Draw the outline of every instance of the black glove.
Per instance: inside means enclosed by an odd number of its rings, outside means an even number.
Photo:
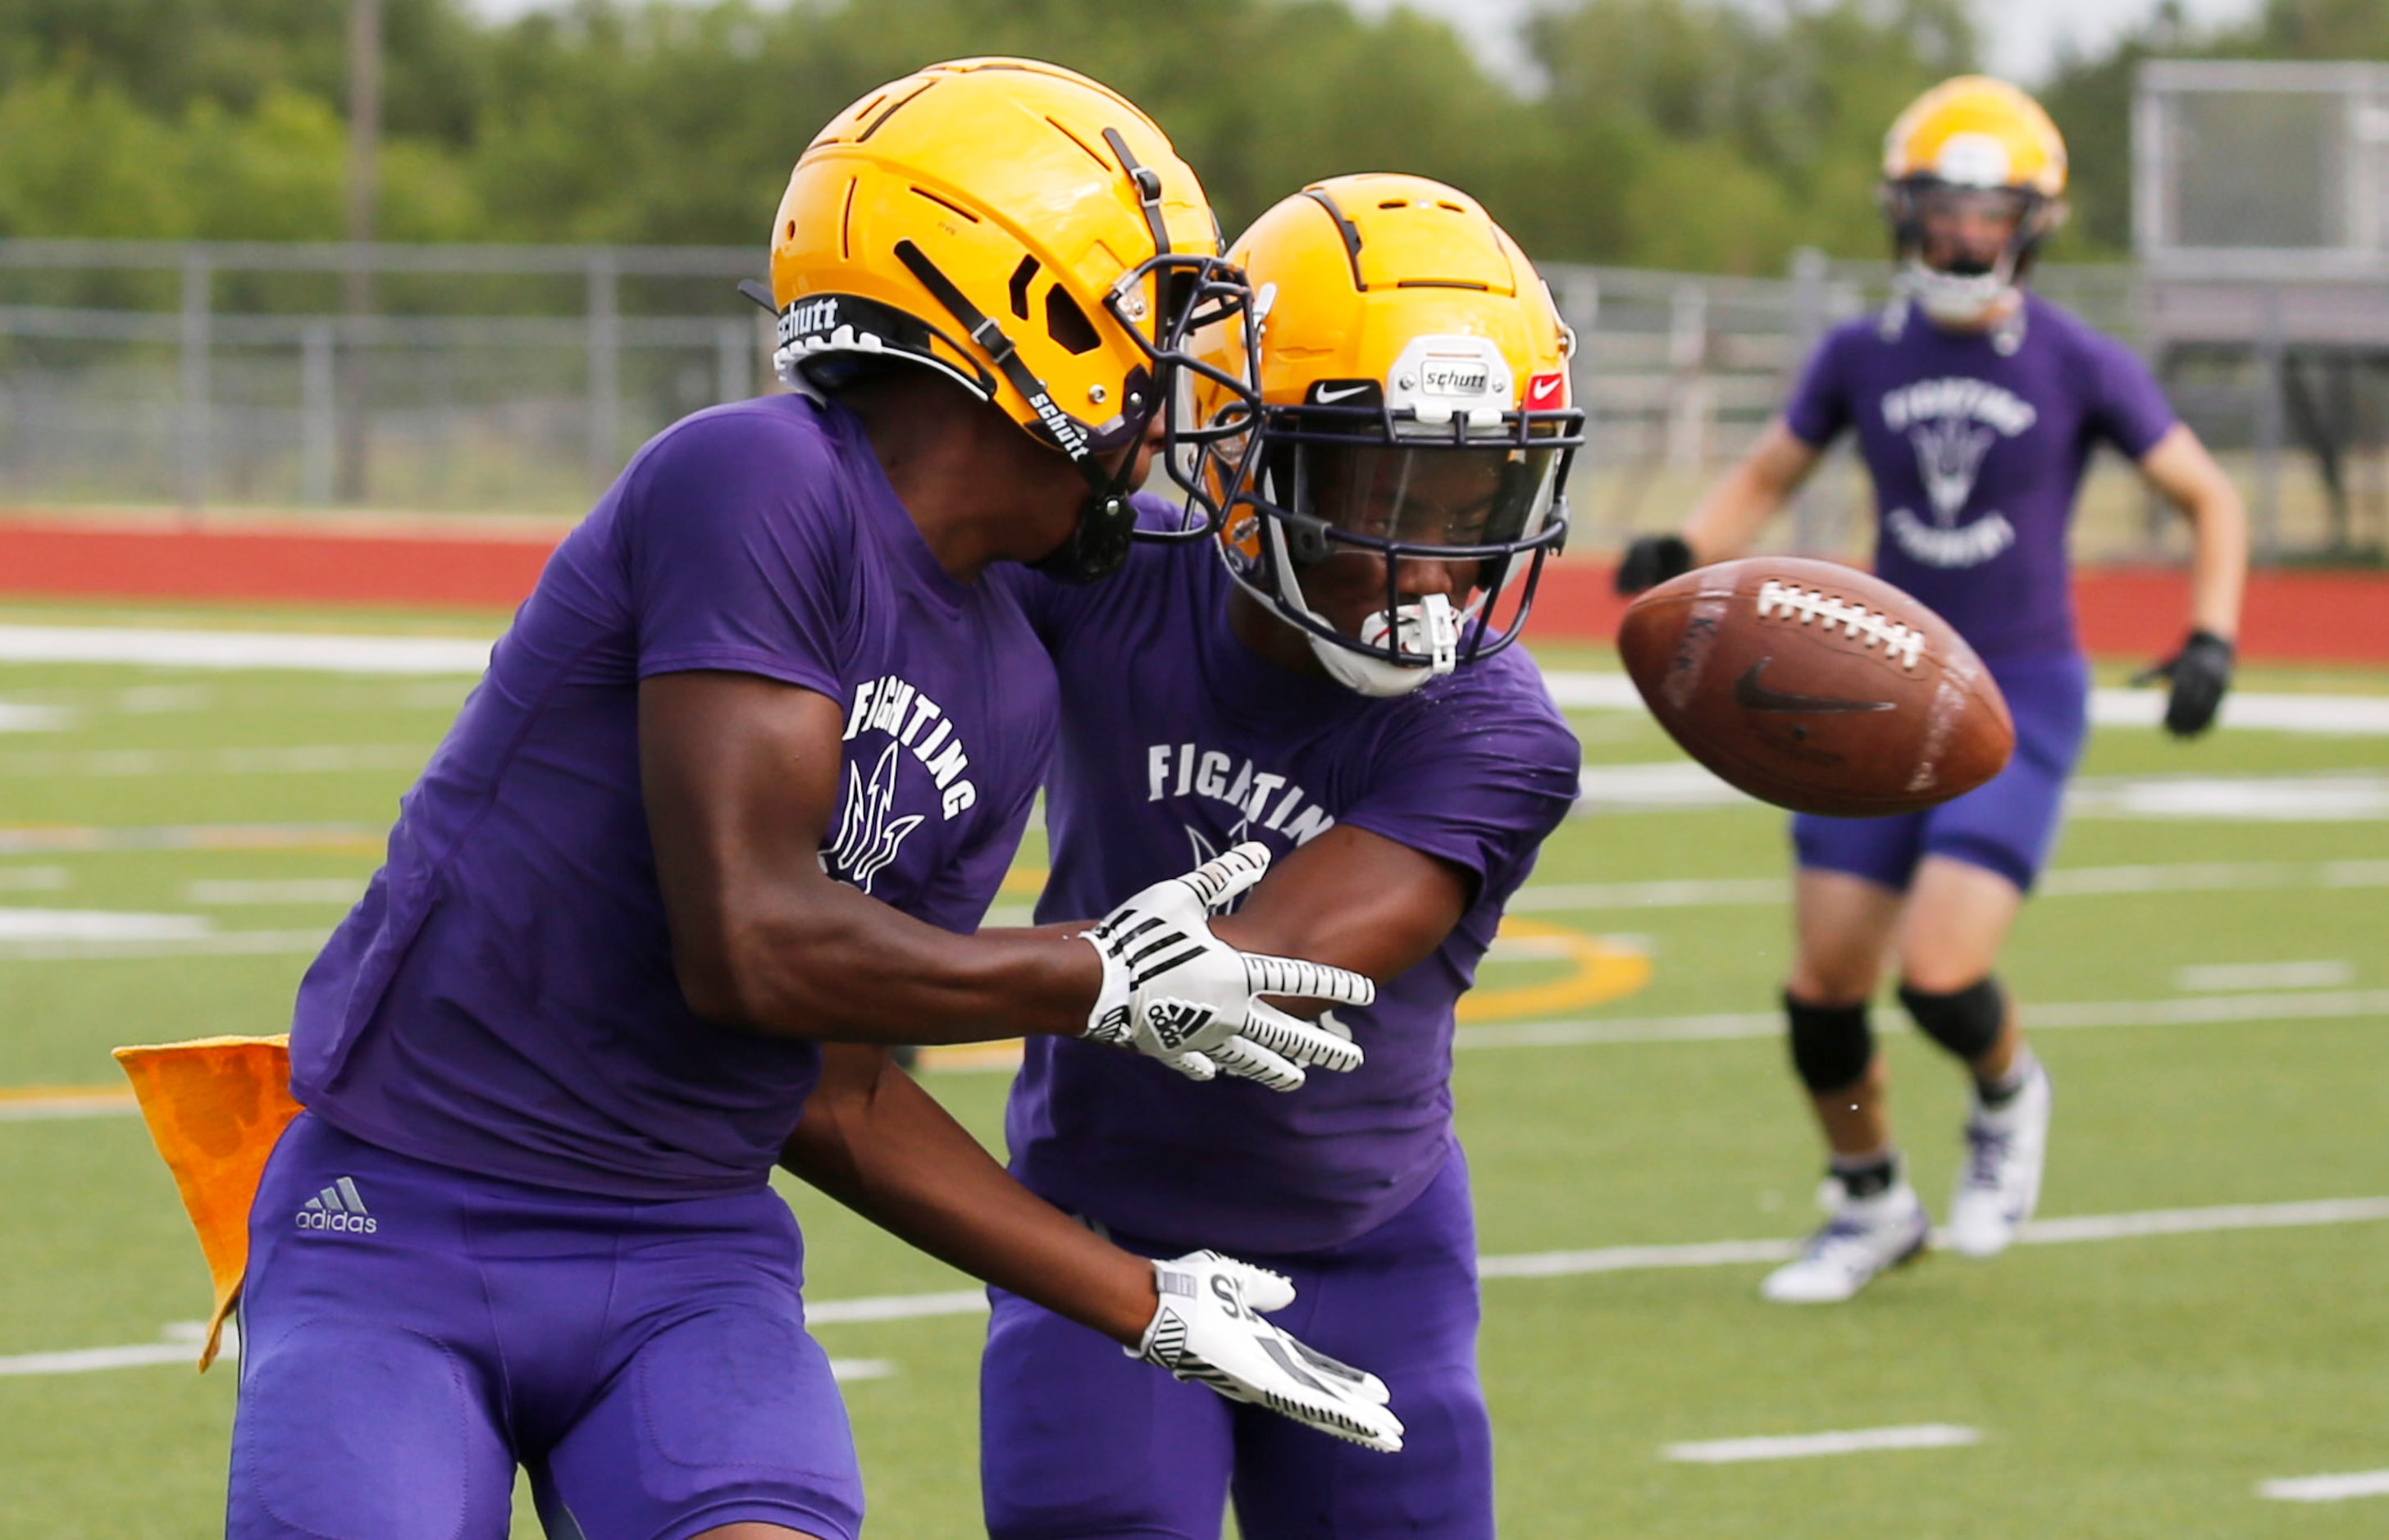
[[[1628,547],[1616,572],[1616,589],[1620,595],[1633,595],[1692,570],[1693,564],[1692,548],[1681,537],[1673,535],[1638,537]]]
[[[2232,675],[2235,655],[2232,643],[2204,629],[2194,629],[2176,654],[2134,678],[2135,686],[2148,686],[2162,679],[2170,682],[2170,694],[2164,720],[2167,730],[2177,737],[2189,738],[2204,732],[2213,723]]]

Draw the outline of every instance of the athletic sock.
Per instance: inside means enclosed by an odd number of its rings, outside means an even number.
[[[1995,1080],[1984,1080],[1978,1077],[1975,1083],[1977,1099],[1984,1109],[1994,1112],[2001,1110],[2012,1102],[2028,1083],[2038,1063],[2028,1046],[2020,1046],[2006,1073]]]
[[[1889,1190],[1897,1180],[1897,1155],[1896,1150],[1886,1149],[1875,1153],[1852,1157],[1834,1155],[1828,1165],[1831,1176],[1840,1182],[1850,1200],[1863,1200],[1878,1196]]]

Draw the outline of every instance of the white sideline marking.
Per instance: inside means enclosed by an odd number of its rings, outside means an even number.
[[[2162,1235],[2333,1225],[2389,1219],[2389,1197],[2137,1212],[2031,1221],[2019,1230],[2018,1244],[2058,1244]],[[1783,1260],[1797,1254],[1797,1241],[1755,1240],[1674,1245],[1632,1246],[1479,1257],[1480,1277],[1490,1279],[1572,1277],[1611,1272],[1743,1265]],[[165,1330],[166,1343],[0,1357],[0,1376],[70,1373],[190,1360],[198,1328],[192,1323],[175,1323]],[[970,1289],[902,1295],[873,1296],[807,1303],[806,1315],[811,1326],[972,1316],[987,1312],[985,1292]],[[897,1372],[887,1359],[831,1360],[837,1378],[871,1379]],[[239,1345],[228,1324],[224,1353],[236,1355]]]
[[[2221,727],[2322,735],[2353,736],[2389,736],[2389,695],[2328,694],[2236,692],[2226,695],[2218,719]],[[1645,706],[1630,680],[1622,673],[1546,670],[1543,677],[1556,705],[1574,709],[1642,711]],[[2089,713],[2093,725],[2154,728],[2162,721],[2167,694],[2157,689],[2098,688],[2090,692]]]
[[[492,642],[460,638],[224,631],[195,629],[0,626],[0,662],[122,664],[199,669],[277,669],[349,674],[413,676],[480,673],[486,670]]]
[[[364,881],[346,878],[276,880],[197,880],[185,885],[185,901],[205,906],[258,906],[315,904],[352,905],[365,890]]]
[[[2389,860],[2370,859],[2304,863],[2274,862],[2140,864],[2092,868],[2058,868],[2045,872],[2034,894],[2038,897],[2306,887],[2337,888],[2389,886]],[[1535,911],[1654,908],[1695,908],[1787,903],[1792,894],[1792,878],[1786,873],[1764,877],[1605,884],[1551,884],[1529,885],[1513,897],[1505,908],[1514,911]]]
[[[1845,1455],[1863,1452],[1965,1446],[1981,1443],[1982,1432],[1972,1428],[1940,1423],[1798,1435],[1753,1437],[1667,1445],[1661,1448],[1662,1457],[1673,1461],[1711,1464]]]
[[[2018,1244],[2058,1244],[2152,1236],[2261,1228],[2308,1227],[2389,1220],[2389,1198],[2365,1198],[2120,1213],[2027,1222],[2018,1232]],[[1799,1242],[1794,1240],[1746,1240],[1687,1244],[1609,1247],[1593,1250],[1480,1256],[1479,1276],[1488,1279],[1552,1278],[1615,1272],[1727,1266],[1781,1261],[1798,1254]],[[810,1324],[890,1320],[982,1314],[988,1306],[980,1290],[868,1297],[807,1304]]]
[[[2143,820],[2213,820],[2255,821],[2377,821],[2389,818],[2389,776],[2360,770],[2229,777],[2178,775],[2078,778],[2067,787],[2064,806],[2068,816]],[[1694,762],[1669,761],[1587,766],[1581,772],[1574,817],[1638,811],[1694,810],[1766,806]]]
[[[2389,990],[2351,990],[2300,993],[2250,993],[2157,999],[2045,1003],[2022,1007],[2024,1025],[2038,1030],[2333,1019],[2389,1014]],[[1594,1044],[1721,1040],[1774,1037],[1783,1030],[1780,1012],[1756,1012],[1654,1017],[1552,1021],[1458,1027],[1455,1049],[1565,1046]],[[1877,1023],[1878,1031],[1908,1030],[1896,1017]]]
[[[0,944],[22,942],[88,942],[182,940],[202,936],[211,928],[205,917],[173,914],[38,909],[0,909]]]
[[[2027,1004],[2022,1008],[2024,1024],[2036,1030],[2208,1025],[2389,1016],[2389,989],[2205,995],[2161,999]],[[1779,1012],[1746,1012],[1640,1017],[1545,1020],[1456,1027],[1454,1050],[1731,1040],[1775,1037],[1783,1030]],[[939,1074],[1012,1073],[1013,1063],[992,1062],[980,1065],[940,1067]],[[1894,1016],[1876,1023],[1878,1032],[1911,1031],[1906,1021]]]
[[[70,726],[75,715],[71,708],[44,705],[0,702],[0,732],[23,732],[61,731]]]
[[[206,1335],[202,1322],[173,1322],[161,1329],[161,1342],[0,1356],[0,1377],[67,1375],[129,1368],[173,1364],[196,1367],[198,1349]],[[900,1373],[899,1364],[886,1358],[830,1358],[833,1378],[839,1382],[885,1379]],[[226,1321],[221,1343],[220,1361],[237,1361],[241,1346],[236,1323]]]
[[[867,1297],[807,1304],[806,1309],[807,1324],[858,1323],[985,1313],[990,1306],[982,1290],[971,1289],[921,1294]]]
[[[2319,961],[2196,965],[2182,967],[2175,974],[2177,987],[2186,992],[2213,992],[2251,989],[2340,988],[2353,982],[2356,970],[2347,961]]]
[[[2361,771],[2275,776],[2212,777],[2083,778],[2067,789],[2064,810],[2071,816],[2154,820],[2225,820],[2259,822],[2389,820],[2389,776]]]
[[[0,662],[123,664],[194,669],[275,669],[390,676],[479,675],[486,669],[492,641],[470,638],[288,632],[247,632],[192,629],[0,625]],[[2389,695],[2315,694],[2234,692],[2223,703],[2219,721],[2226,728],[2334,735],[2389,736]],[[1644,705],[1623,673],[1552,670],[1543,676],[1557,705],[1578,709],[1642,711]],[[2090,719],[2099,725],[2155,726],[2166,701],[2163,691],[2101,688],[2091,692]]]
[[[371,854],[381,851],[388,825],[324,822],[100,826],[80,825],[0,825],[0,855],[107,852],[142,850],[318,850],[336,849],[344,853]]]
[[[2255,1490],[2260,1496],[2276,1500],[2310,1503],[2335,1501],[2361,1497],[2389,1495],[2389,1470],[2271,1480],[2260,1483]]]
[[[216,955],[279,955],[319,950],[329,933],[329,925],[308,929],[218,932],[209,916],[34,909],[0,909],[0,961],[70,961],[84,959],[134,959]]]
[[[123,749],[78,752],[19,751],[0,755],[0,777],[131,777],[201,774],[248,775],[334,773],[364,770],[420,770],[431,750],[424,745],[323,745],[193,750]]]

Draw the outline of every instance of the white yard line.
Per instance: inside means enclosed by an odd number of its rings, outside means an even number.
[[[2275,1500],[2312,1503],[2389,1495],[2389,1470],[2271,1480],[2258,1483],[2257,1495]]]
[[[480,639],[318,633],[243,632],[193,629],[10,626],[0,626],[0,662],[113,664],[195,669],[281,669],[347,674],[414,676],[482,673],[487,666],[492,642]]]
[[[1797,1435],[1753,1437],[1665,1445],[1660,1451],[1664,1458],[1680,1462],[1711,1464],[1835,1456],[1867,1452],[1952,1447],[1977,1445],[1983,1437],[1977,1429],[1944,1424],[1927,1424]]]

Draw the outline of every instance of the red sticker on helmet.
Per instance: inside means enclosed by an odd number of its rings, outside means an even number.
[[[1553,410],[1568,405],[1567,376],[1565,371],[1533,375],[1529,377],[1524,404],[1527,411]]]

